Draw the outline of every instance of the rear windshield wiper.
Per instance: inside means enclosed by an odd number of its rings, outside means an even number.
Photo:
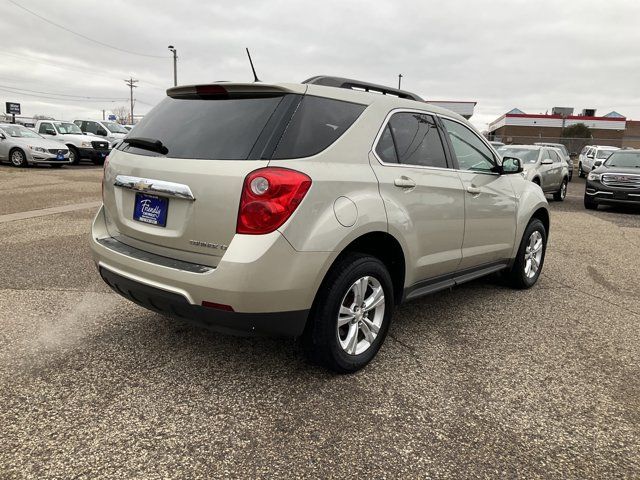
[[[160,140],[148,138],[133,137],[123,139],[123,143],[126,143],[134,147],[156,152],[166,155],[168,153],[168,149],[163,144]]]

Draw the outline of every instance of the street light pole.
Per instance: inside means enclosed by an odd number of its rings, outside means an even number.
[[[177,86],[177,51],[173,45],[169,45],[168,48],[173,54],[173,61],[174,81],[174,86]]]
[[[130,90],[130,125],[134,125],[134,115],[133,110],[134,108],[133,89],[138,87],[134,84],[138,82],[138,80],[131,77],[129,80],[125,80],[125,83],[129,86]]]

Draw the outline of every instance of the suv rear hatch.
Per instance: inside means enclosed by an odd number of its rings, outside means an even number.
[[[314,155],[332,143],[351,125],[364,109],[364,105],[313,96],[305,96],[307,85],[225,84],[178,87],[167,90],[168,96],[140,121],[131,134],[110,155],[103,184],[103,200],[110,235],[131,246],[160,255],[215,267],[236,233],[238,211],[245,177],[254,170],[268,166],[270,158],[296,158]]]
[[[212,266],[216,265],[235,234],[238,209],[244,178],[253,170],[266,166],[275,145],[306,88],[295,85],[289,88],[250,84],[196,86],[168,89],[168,96],[139,122],[132,137],[112,151],[105,172],[103,196],[110,234],[124,243],[157,254]]]

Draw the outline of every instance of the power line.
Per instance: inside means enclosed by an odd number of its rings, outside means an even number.
[[[49,95],[54,95],[64,97],[74,97],[79,99],[106,100],[123,100],[123,98],[117,97],[99,97],[95,96],[75,95],[61,93],[33,90],[20,88],[8,85],[0,85],[0,87],[8,88],[19,91],[23,91],[27,92],[44,94]]]
[[[157,55],[153,55],[136,52],[131,51],[96,40],[80,33],[74,31],[64,26],[54,22],[19,4],[13,0],[9,0],[10,3],[36,17],[46,22],[70,33],[89,41],[93,42],[102,46],[122,52],[145,57],[152,58],[165,59],[166,57]]]
[[[128,100],[124,98],[117,100],[94,100],[88,99],[66,98],[56,97],[50,96],[33,94],[15,91],[13,90],[0,87],[0,91],[6,92],[21,96],[25,96],[38,98],[68,102],[80,102],[103,103],[115,103]]]

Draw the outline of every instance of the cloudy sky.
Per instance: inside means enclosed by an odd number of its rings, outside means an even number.
[[[172,61],[167,46],[172,43],[179,50],[178,82],[188,84],[222,80],[248,81],[252,79],[244,48],[250,48],[260,79],[266,82],[298,82],[319,73],[343,76],[396,86],[398,72],[404,75],[402,87],[432,100],[472,100],[478,102],[473,122],[481,131],[491,121],[515,106],[528,113],[543,113],[555,105],[597,109],[600,115],[615,110],[631,118],[640,120],[640,0],[582,0],[550,1],[532,0],[312,1],[256,0],[212,1],[196,0],[166,1],[14,0],[34,13],[23,10],[9,0],[0,0],[0,28],[3,33],[0,50],[0,102],[19,101],[25,115],[44,114],[64,119],[86,116],[97,118],[117,106],[128,105],[128,89],[123,80],[131,76],[139,80],[136,96],[135,114],[144,114],[163,97],[165,89],[172,85]],[[91,41],[64,29],[95,40]]]

